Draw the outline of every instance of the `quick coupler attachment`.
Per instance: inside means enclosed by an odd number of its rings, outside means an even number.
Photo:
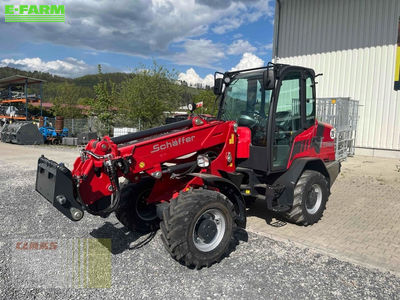
[[[75,199],[75,186],[73,182],[71,171],[67,168],[62,163],[58,164],[53,161],[48,159],[42,155],[38,161],[36,181],[35,190],[41,194],[46,199],[58,210],[71,220],[74,221],[78,221],[83,218],[84,213],[81,204]]]

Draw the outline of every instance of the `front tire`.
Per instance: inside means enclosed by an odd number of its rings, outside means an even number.
[[[305,170],[302,174],[295,187],[294,192],[293,205],[290,211],[285,214],[286,219],[294,223],[305,225],[311,225],[318,222],[322,217],[325,209],[329,194],[328,181],[327,183],[326,177],[319,172],[311,170]]]
[[[147,233],[158,229],[159,220],[156,213],[156,208],[154,204],[148,205],[146,201],[154,185],[154,180],[149,179],[145,179],[137,184],[132,183],[128,183],[123,186],[121,190],[120,200],[120,204],[118,208],[115,212],[117,219],[126,227],[132,231],[135,231],[141,233]]]
[[[224,195],[219,192],[201,189],[195,189],[185,192],[181,192],[178,197],[172,200],[169,207],[163,212],[163,220],[160,225],[162,234],[161,237],[166,248],[174,259],[189,267],[199,268],[212,265],[213,263],[218,262],[225,256],[236,242],[234,231],[236,227],[235,220],[235,213],[233,205]]]

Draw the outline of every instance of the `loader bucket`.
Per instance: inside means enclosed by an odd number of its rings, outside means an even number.
[[[1,131],[1,140],[2,142],[18,144],[23,145],[36,145],[44,143],[44,139],[36,125],[30,122],[18,122],[10,124],[4,125]]]
[[[35,189],[57,209],[72,221],[78,221],[83,217],[84,213],[81,204],[76,200],[74,190],[75,192],[75,187],[70,170],[63,165],[50,160],[43,156],[41,156],[38,161],[36,183]]]

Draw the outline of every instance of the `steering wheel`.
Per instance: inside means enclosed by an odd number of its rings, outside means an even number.
[[[262,115],[260,112],[256,111],[246,111],[248,112],[243,112],[239,119],[238,123],[243,126],[250,127],[248,128],[252,129],[258,126],[262,126],[262,122],[266,119],[266,116]]]

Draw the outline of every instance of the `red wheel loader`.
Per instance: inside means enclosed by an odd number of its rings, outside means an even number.
[[[321,123],[316,120],[315,74],[313,70],[301,67],[270,63],[265,67],[215,74],[214,93],[218,96],[219,112],[216,118],[205,118],[193,112],[188,119],[143,131],[112,138],[106,136],[98,140],[91,140],[77,158],[71,171],[64,166],[42,156],[38,161],[36,190],[62,213],[73,221],[79,221],[86,212],[104,217],[114,212],[119,221],[131,230],[141,232],[149,232],[161,228],[161,236],[166,248],[173,258],[186,266],[200,268],[220,261],[236,242],[234,232],[239,227],[246,228],[246,200],[259,199],[265,202],[265,208],[280,214],[289,221],[302,225],[311,225],[319,221],[324,211],[331,187],[340,171],[340,163],[335,160],[334,140],[335,130],[331,125]]]

